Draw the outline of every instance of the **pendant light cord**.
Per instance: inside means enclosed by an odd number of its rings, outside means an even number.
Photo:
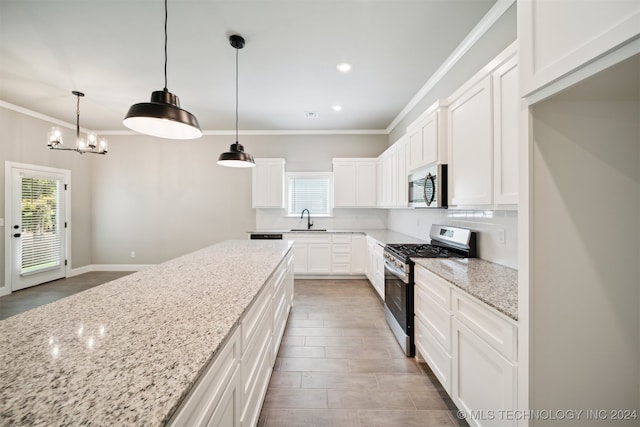
[[[77,94],[77,101],[76,120],[76,139],[78,139],[80,135],[80,128],[79,121],[80,111],[79,107],[80,101],[80,96],[81,95]]]
[[[236,48],[236,100],[236,144],[238,141],[238,124],[239,120],[238,119],[239,111],[238,102],[239,104],[238,98],[239,100],[238,93],[238,80],[239,82],[238,75],[238,48]]]
[[[166,92],[168,91],[167,86],[167,29],[168,13],[168,9],[167,0],[165,0],[164,5],[165,3],[165,10],[164,33],[164,86],[164,91]]]

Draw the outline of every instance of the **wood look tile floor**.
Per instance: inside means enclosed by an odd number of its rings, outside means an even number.
[[[287,325],[258,423],[259,427],[347,426],[352,427],[467,426],[466,422],[456,419],[457,409],[427,365],[405,356],[386,323],[382,305],[367,280],[296,280],[294,303]]]

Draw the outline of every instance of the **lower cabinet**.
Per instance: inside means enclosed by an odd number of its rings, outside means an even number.
[[[285,239],[294,240],[295,262],[294,272],[298,275],[322,276],[336,275],[345,276],[366,274],[366,238],[364,234],[353,233],[311,232],[285,234]]]
[[[383,247],[374,239],[368,236],[367,237],[367,252],[366,275],[372,285],[382,300],[384,301],[385,294],[384,287],[384,270]]]
[[[517,424],[507,412],[517,408],[517,326],[516,322],[470,296],[421,266],[415,266],[415,343],[418,355],[425,360],[459,409],[468,414],[467,421],[471,426],[512,426]]]
[[[454,318],[453,323],[454,344],[453,349],[453,361],[454,359],[452,398],[460,410],[464,411],[468,414],[477,414],[466,419],[470,425],[481,426],[516,426],[517,422],[504,414],[508,411],[516,410],[517,374],[517,365],[504,357],[461,322]]]
[[[171,426],[243,427],[256,426],[258,420],[288,316],[293,298],[293,276],[294,256],[290,253],[283,261],[260,292],[242,319],[239,325],[224,344],[170,422]]]

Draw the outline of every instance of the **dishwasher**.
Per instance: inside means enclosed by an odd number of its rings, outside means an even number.
[[[283,234],[281,233],[270,233],[266,232],[268,233],[251,233],[250,235],[250,239],[253,240],[282,240],[283,238]]]

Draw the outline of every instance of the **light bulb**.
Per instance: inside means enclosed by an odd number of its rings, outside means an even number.
[[[97,136],[95,133],[91,132],[87,134],[87,145],[89,149],[95,149],[97,140]]]
[[[48,146],[55,146],[61,144],[62,144],[62,134],[59,128],[55,127],[52,127],[50,131],[48,133]]]

